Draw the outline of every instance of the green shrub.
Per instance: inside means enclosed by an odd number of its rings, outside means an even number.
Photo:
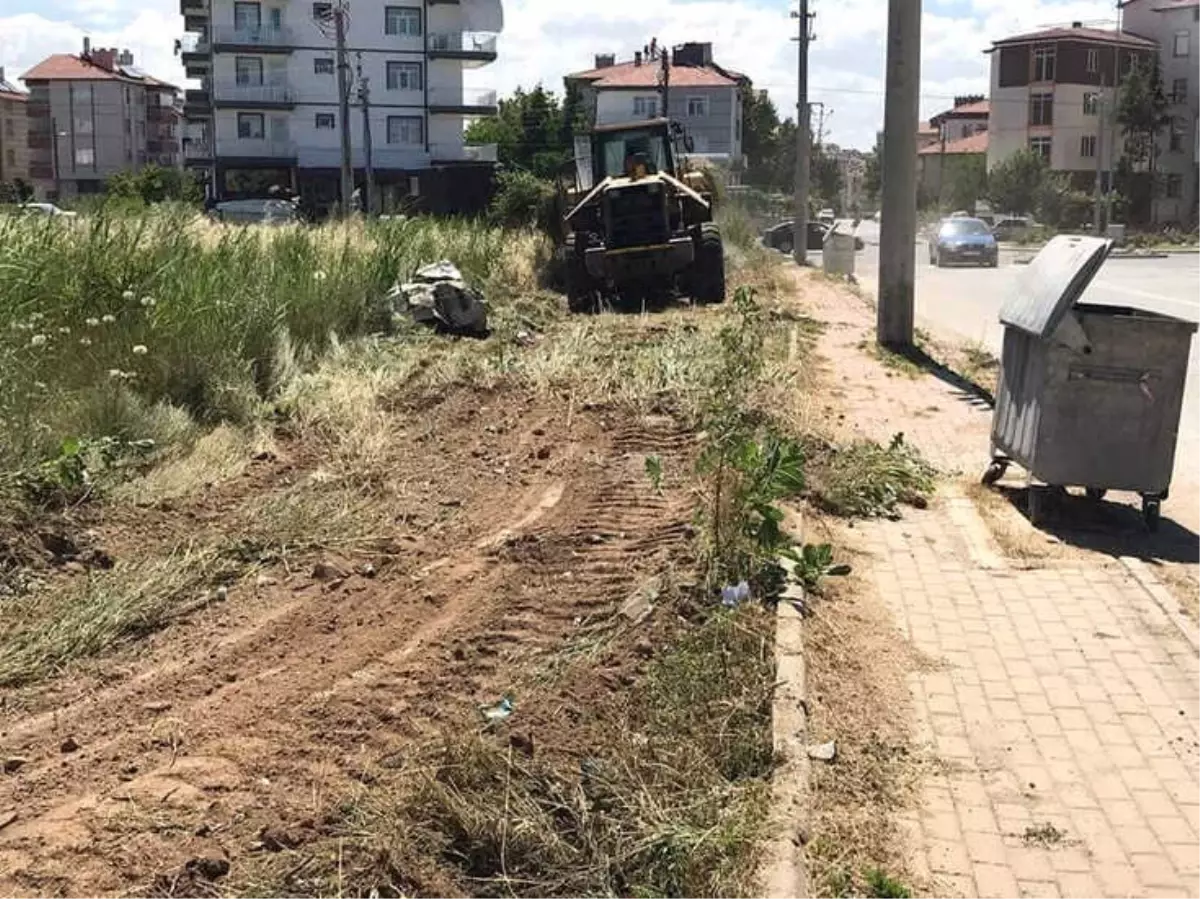
[[[499,173],[497,180],[497,188],[489,207],[489,218],[495,225],[509,227],[537,227],[550,232],[554,228],[556,212],[556,193],[553,185],[528,172],[512,170]]]

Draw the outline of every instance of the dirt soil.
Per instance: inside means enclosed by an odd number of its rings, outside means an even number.
[[[200,894],[220,892],[252,858],[322,838],[339,797],[387,768],[388,759],[444,726],[478,718],[478,707],[514,690],[518,717],[523,713],[521,689],[558,653],[587,639],[645,579],[668,568],[689,543],[691,499],[670,474],[685,469],[693,440],[663,416],[632,421],[625,415],[519,395],[464,392],[395,413],[411,451],[399,455],[392,477],[407,490],[373,549],[347,557],[306,556],[234,583],[224,600],[105,659],[77,665],[48,682],[4,693],[0,705],[0,894]],[[121,559],[189,535],[220,531],[239,512],[320,471],[320,458],[283,440],[277,455],[258,459],[238,480],[156,508],[121,507],[83,522],[90,543]],[[579,713],[568,700],[538,715],[538,741],[550,745]],[[668,474],[662,494],[652,490],[643,468],[647,454],[659,455]],[[615,680],[595,679],[593,690],[609,689]]]

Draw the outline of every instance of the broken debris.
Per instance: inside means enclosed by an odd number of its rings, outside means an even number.
[[[476,337],[486,337],[488,333],[485,301],[480,292],[466,284],[460,271],[450,262],[446,260],[419,268],[411,281],[396,285],[387,296],[394,316],[405,315],[413,321],[450,333]]]
[[[810,759],[831,763],[836,759],[836,742],[832,740],[825,743],[809,746],[807,749],[807,754]]]

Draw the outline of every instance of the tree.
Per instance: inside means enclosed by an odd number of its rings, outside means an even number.
[[[827,206],[840,211],[843,176],[837,157],[830,147],[815,147],[812,156],[811,180],[813,199],[819,208]]]
[[[106,192],[109,196],[139,200],[147,204],[169,201],[198,202],[202,199],[202,192],[195,178],[182,170],[154,165],[148,165],[138,170],[121,172],[109,178],[106,183]]]
[[[993,168],[987,178],[987,196],[994,210],[1017,214],[1028,214],[1036,208],[1039,190],[1046,176],[1047,167],[1042,155],[1027,148],[1013,154]]]
[[[867,155],[864,179],[864,188],[868,201],[873,205],[878,203],[882,185],[883,131],[877,131],[874,149]]]
[[[988,194],[988,183],[985,153],[951,154],[944,157],[943,188],[943,202],[953,209],[974,209],[976,203]]]
[[[1169,106],[1163,88],[1160,70],[1156,59],[1148,63],[1136,62],[1121,81],[1117,95],[1116,120],[1122,131],[1124,139],[1122,166],[1123,191],[1128,196],[1131,208],[1140,218],[1153,216],[1152,202],[1158,149],[1156,143],[1157,134],[1170,124]]]
[[[748,83],[739,87],[743,109],[743,126],[742,145],[748,163],[744,179],[747,184],[767,188],[777,187],[777,158],[781,149],[780,123],[775,106],[765,91],[756,91]]]
[[[573,135],[575,125],[565,123],[563,109],[555,95],[539,85],[530,91],[518,88],[511,98],[501,99],[496,117],[477,120],[466,130],[466,137],[470,143],[498,145],[498,161],[503,165],[530,172],[542,178],[553,178],[573,156]],[[568,112],[576,124],[582,120],[583,112],[580,98],[570,98],[573,108]]]

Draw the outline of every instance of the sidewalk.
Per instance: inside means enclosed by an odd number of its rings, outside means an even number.
[[[922,786],[922,803],[904,818],[913,872],[938,896],[1194,896],[1200,894],[1197,707],[1200,698],[1194,622],[1185,634],[1121,560],[1084,549],[1026,571],[1004,559],[972,502],[951,482],[926,511],[909,510],[901,522],[869,522],[858,527],[873,583],[899,629],[931,662],[907,678],[915,710],[914,739],[938,761]],[[805,285],[805,299],[830,326],[820,345],[852,432],[884,441],[899,430],[942,469],[976,476],[986,462],[990,412],[930,375],[915,379],[887,371],[859,346],[874,324],[874,312],[863,301],[814,280]]]

